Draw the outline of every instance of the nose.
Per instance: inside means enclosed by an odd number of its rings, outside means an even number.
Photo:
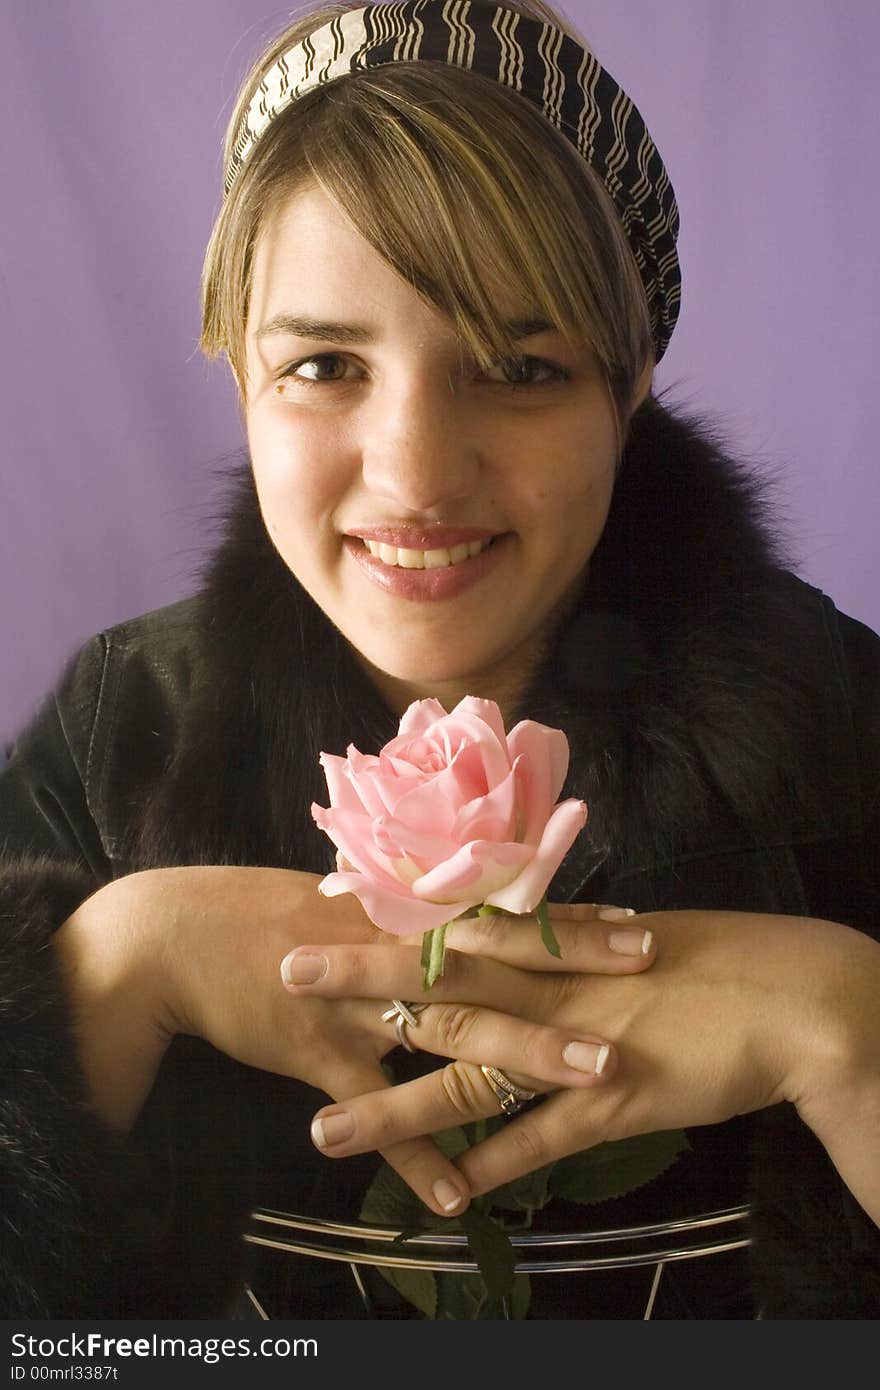
[[[472,495],[479,465],[479,453],[469,431],[462,403],[457,399],[449,376],[410,374],[374,391],[365,430],[361,435],[362,476],[369,491],[397,508],[419,514],[442,513],[450,504]]]

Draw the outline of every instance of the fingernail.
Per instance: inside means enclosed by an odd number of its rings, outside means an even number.
[[[317,982],[327,973],[329,962],[325,955],[318,953],[306,953],[294,952],[285,957],[281,964],[281,975],[285,984],[309,984]]]
[[[311,1126],[311,1135],[312,1141],[318,1148],[323,1149],[339,1144],[351,1138],[354,1131],[354,1121],[350,1113],[344,1111],[314,1119]]]
[[[452,1183],[445,1178],[439,1180],[433,1184],[432,1190],[435,1200],[444,1212],[452,1212],[462,1204],[462,1196]]]
[[[654,934],[649,930],[643,931],[619,931],[610,933],[608,937],[608,946],[613,951],[625,955],[632,956],[647,955],[651,948]]]
[[[596,914],[598,918],[610,921],[620,921],[636,915],[635,910],[631,908],[618,907],[605,905],[599,908]]]
[[[563,1050],[563,1058],[568,1065],[579,1071],[601,1075],[606,1064],[611,1048],[606,1044],[600,1045],[576,1041],[569,1043]]]

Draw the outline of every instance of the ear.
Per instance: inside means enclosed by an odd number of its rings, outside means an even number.
[[[653,354],[649,355],[635,384],[632,397],[630,410],[633,414],[646,398],[650,391],[652,383],[655,360]]]

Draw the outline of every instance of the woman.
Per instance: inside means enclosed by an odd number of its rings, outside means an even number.
[[[671,416],[650,395],[652,371],[676,322],[676,205],[662,164],[630,100],[544,9],[422,3],[313,12],[282,34],[245,83],[226,141],[227,193],[205,263],[203,347],[228,354],[241,396],[254,472],[239,483],[226,536],[197,597],[105,633],[83,650],[0,779],[6,852],[2,879],[7,1189],[15,1194],[3,1236],[3,1290],[10,1315],[209,1316],[227,1308],[240,1274],[239,1230],[250,1205],[303,1205],[327,1168],[307,1139],[332,1158],[379,1147],[436,1215],[451,1215],[506,1179],[601,1140],[676,1126],[710,1127],[756,1111],[754,1307],[767,1316],[869,1316],[880,1300],[877,902],[872,812],[880,755],[871,722],[880,663],[875,637],[781,567],[754,487],[701,431]],[[571,851],[549,891],[562,961],[546,957],[532,925],[454,927],[445,977],[425,996],[415,950],[389,950],[353,899],[316,896],[332,850],[310,821],[322,751],[380,747],[411,700],[431,695],[449,707],[467,693],[564,729],[573,750],[569,788],[591,806],[591,835]],[[451,1123],[499,1112],[481,1062],[548,1096],[454,1165],[426,1137]],[[451,1064],[389,1090],[380,1060],[398,1041],[387,1000],[431,1001],[402,1038]],[[720,1130],[729,1155],[742,1132]]]

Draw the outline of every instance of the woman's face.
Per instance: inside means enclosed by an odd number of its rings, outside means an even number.
[[[384,262],[322,191],[312,187],[293,195],[267,227],[256,250],[247,338],[247,431],[261,510],[271,538],[291,571],[361,656],[390,701],[398,709],[427,692],[452,701],[467,693],[505,701],[505,691],[517,693],[539,653],[541,639],[582,574],[603,529],[612,493],[616,448],[614,417],[600,368],[591,350],[536,320],[534,308],[509,289],[499,288],[498,302],[517,329],[521,362],[481,372],[461,346],[451,325]]]

